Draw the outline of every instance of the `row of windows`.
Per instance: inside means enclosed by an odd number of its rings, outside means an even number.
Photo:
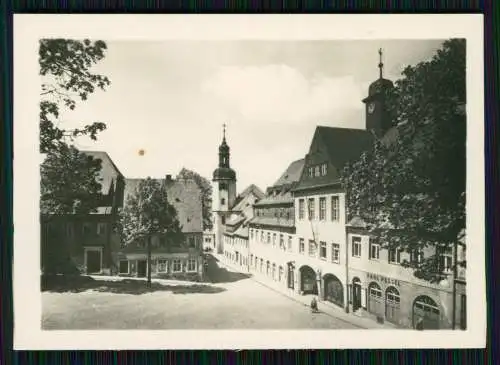
[[[440,253],[440,267],[445,272],[451,272],[452,268],[452,254],[449,249],[445,252]],[[368,254],[370,260],[380,260],[380,251],[381,247],[376,239],[370,238]],[[388,262],[392,264],[401,264],[401,250],[396,248],[388,250]],[[355,236],[352,239],[352,257],[361,257],[362,248],[361,243],[361,237]],[[423,258],[423,253],[420,251],[412,251],[410,254],[410,261],[416,263],[422,262]]]
[[[107,228],[107,223],[102,223],[100,222],[96,224],[94,223],[89,223],[85,222],[87,223],[82,223],[81,228],[81,234],[85,236],[95,233],[100,236],[106,234]],[[67,238],[71,238],[75,236],[75,224],[71,222],[67,222],[65,226],[65,230]],[[49,223],[47,226],[47,230],[49,234],[53,231],[53,225]]]
[[[267,244],[271,244],[272,242],[273,247],[278,247],[284,251],[288,250],[291,252],[293,248],[292,245],[293,239],[291,235],[288,235],[286,245],[285,242],[285,234],[279,234],[279,238],[277,233],[273,233],[267,232],[267,233],[263,230],[253,229],[249,230],[250,235],[250,239],[254,239],[259,242]],[[279,247],[278,245],[279,242]]]
[[[340,263],[340,245],[336,243],[330,243],[331,251],[330,262],[335,263]],[[318,243],[313,240],[309,240],[308,245],[308,255],[312,257],[318,257]],[[319,246],[319,258],[323,260],[327,260],[327,242],[323,241],[320,241]],[[299,238],[299,253],[305,254],[305,241],[303,238]]]
[[[309,220],[313,220],[317,218],[322,221],[327,220],[327,197],[319,197],[319,212],[316,211],[316,198],[307,198],[307,216]],[[332,196],[330,199],[330,209],[329,220],[338,222],[340,218],[339,203],[339,196]],[[306,199],[299,199],[298,214],[298,219],[301,220],[305,219],[305,207]]]
[[[286,219],[291,219],[293,215],[293,208],[287,209],[289,208],[256,208],[255,211],[255,215],[258,217],[281,218]]]
[[[274,280],[281,281],[285,280],[284,271],[283,266],[277,266],[276,263],[272,263],[267,260],[264,267],[264,258],[254,257],[253,253],[250,257],[250,266],[256,270],[269,276]]]
[[[309,178],[319,177],[322,176],[326,176],[327,174],[327,164],[325,163],[322,164],[308,167],[308,174]]]
[[[156,259],[156,273],[167,273],[169,266],[169,260],[165,259]],[[126,260],[120,260],[119,265],[119,274],[130,274],[130,262],[132,261]],[[177,273],[182,272],[182,260],[178,259],[173,259],[175,260],[171,260],[171,273]],[[186,263],[186,272],[197,272],[197,261],[194,259],[188,259]]]

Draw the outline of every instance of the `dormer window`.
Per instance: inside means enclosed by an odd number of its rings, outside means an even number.
[[[327,164],[325,163],[321,165],[321,175],[323,176],[327,175]]]
[[[314,177],[314,171],[313,167],[309,167],[308,170],[309,177],[312,178]]]
[[[315,176],[318,177],[320,176],[320,166],[318,165],[319,166],[315,166]]]

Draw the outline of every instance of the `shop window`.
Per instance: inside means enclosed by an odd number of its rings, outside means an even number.
[[[119,273],[122,274],[129,274],[129,261],[127,260],[120,260],[119,265]]]
[[[167,271],[167,260],[165,259],[158,259],[157,264],[157,272],[162,273],[168,272]]]
[[[374,315],[382,317],[384,312],[382,291],[380,287],[377,283],[373,282],[368,286],[368,311]]]

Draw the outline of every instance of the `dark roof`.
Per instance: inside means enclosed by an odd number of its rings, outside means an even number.
[[[387,79],[381,78],[377,79],[377,80],[370,84],[369,89],[369,96],[370,96],[381,93],[385,90],[393,87],[393,82]]]
[[[154,179],[160,183],[164,183],[167,188],[167,195],[169,203],[173,205],[177,211],[179,221],[182,227],[182,232],[186,233],[191,232],[203,232],[202,203],[202,194],[200,189],[194,180],[188,179],[167,180],[163,179]],[[129,195],[134,194],[139,184],[143,179],[125,179],[124,206],[127,202]]]
[[[123,178],[123,176],[110,157],[107,152],[101,151],[80,151],[83,153],[96,159],[101,159],[101,170],[99,174],[99,177],[102,188],[101,187],[101,192],[104,196],[108,194],[111,186],[115,183],[119,177]]]
[[[354,161],[360,157],[362,153],[370,148],[373,143],[373,137],[372,133],[366,130],[322,126],[318,126],[315,132],[309,153],[306,158],[300,181],[295,190],[306,188],[326,185],[339,182],[340,174],[347,163]],[[307,178],[307,168],[309,164],[310,155],[315,152],[310,150],[316,142],[320,145],[330,164],[327,175],[313,178]]]
[[[213,171],[213,180],[236,180],[236,174],[234,170],[228,167],[219,167]]]
[[[253,225],[273,226],[284,227],[292,228],[296,225],[295,224],[293,219],[286,219],[278,217],[255,217],[251,219],[249,223]]]
[[[241,211],[245,208],[243,205],[245,199],[248,195],[253,194],[260,200],[261,199],[265,196],[265,193],[259,188],[255,185],[251,184],[236,197],[235,201],[231,210],[237,211]]]
[[[290,164],[286,170],[272,186],[279,186],[293,183],[299,181],[304,165],[305,159],[301,159],[295,161]]]

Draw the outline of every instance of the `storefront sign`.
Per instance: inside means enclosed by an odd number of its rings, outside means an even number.
[[[386,284],[391,284],[396,286],[400,286],[400,281],[395,279],[372,273],[367,273],[367,278],[373,280],[385,283]]]

